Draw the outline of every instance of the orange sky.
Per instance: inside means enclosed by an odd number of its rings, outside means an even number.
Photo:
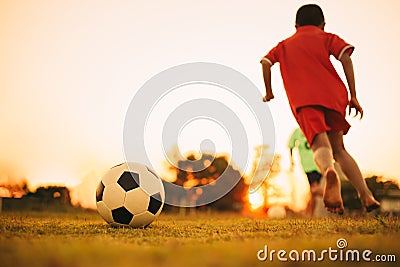
[[[208,61],[227,65],[244,74],[264,91],[259,60],[274,45],[294,32],[294,18],[297,7],[309,1],[230,1],[228,6],[226,1],[118,1],[17,0],[0,1],[0,181],[26,176],[32,184],[55,182],[75,186],[84,178],[94,185],[97,179],[106,169],[123,160],[122,133],[125,114],[131,99],[142,84],[154,75],[171,66],[194,61]],[[398,72],[400,33],[400,2],[395,0],[379,1],[337,1],[314,1],[323,7],[327,23],[326,31],[337,33],[357,48],[353,55],[359,99],[365,110],[365,118],[361,121],[349,119],[353,127],[344,141],[365,172],[400,177],[400,167],[397,156],[400,150],[398,117],[400,113],[400,76]],[[287,159],[286,143],[296,124],[292,118],[283,90],[278,68],[273,69],[274,101],[269,105],[275,121],[276,133],[276,152],[283,154],[283,168]],[[191,142],[182,144],[186,149],[191,147]]]

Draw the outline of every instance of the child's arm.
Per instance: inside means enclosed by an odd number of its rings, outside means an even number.
[[[350,92],[349,111],[349,115],[351,114],[351,110],[354,108],[356,112],[355,116],[357,116],[359,112],[360,114],[360,119],[362,119],[363,115],[363,110],[357,99],[356,94],[355,84],[354,71],[352,61],[349,54],[345,52],[340,59],[340,60],[342,64]]]
[[[264,102],[267,102],[273,99],[274,97],[272,90],[271,81],[271,64],[268,62],[262,61],[262,68],[264,80],[264,82],[266,90],[266,94],[264,98],[263,99]]]

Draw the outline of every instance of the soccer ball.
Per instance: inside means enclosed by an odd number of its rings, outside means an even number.
[[[165,200],[165,194],[163,185],[161,180],[153,171],[143,164],[130,162],[121,164],[113,167],[105,173],[98,186],[96,192],[96,198],[97,210],[104,220],[113,226],[128,226],[138,228],[145,227],[152,223],[157,218],[161,211]]]

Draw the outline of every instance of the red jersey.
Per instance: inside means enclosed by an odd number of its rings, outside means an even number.
[[[355,48],[333,33],[328,33],[315,26],[303,26],[298,27],[295,34],[281,42],[268,53],[261,61],[267,61],[272,65],[278,61],[280,64],[280,69],[287,96],[293,112],[295,115],[300,107],[315,105],[322,106],[339,112],[344,115],[348,102],[348,93],[346,87],[334,68],[329,58],[332,54],[338,61],[345,52],[351,54]]]

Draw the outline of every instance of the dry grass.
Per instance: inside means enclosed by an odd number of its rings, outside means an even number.
[[[0,217],[0,266],[86,266],[226,266],[247,266],[284,265],[276,260],[263,262],[258,261],[256,253],[266,245],[271,249],[299,250],[308,249],[322,250],[331,247],[336,250],[336,240],[341,237],[347,240],[349,249],[371,249],[374,254],[393,254],[400,260],[400,249],[397,244],[400,237],[400,223],[396,217],[370,217],[350,218],[342,217],[312,220],[302,219],[269,220],[245,217],[238,214],[197,214],[188,216],[164,214],[147,229],[110,228],[96,213],[27,213],[2,213]],[[326,260],[324,266],[344,265],[343,262],[330,262]],[[290,262],[293,266],[298,265],[305,266],[306,262]],[[358,265],[373,266],[373,263],[353,262]],[[379,266],[396,266],[391,263],[379,263]]]

